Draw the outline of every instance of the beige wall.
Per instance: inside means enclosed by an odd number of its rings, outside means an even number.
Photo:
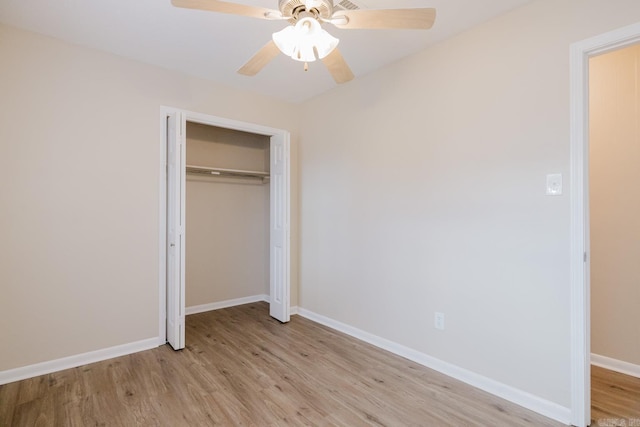
[[[570,406],[570,351],[569,202],[568,185],[563,196],[545,197],[545,174],[562,173],[569,184],[569,44],[636,22],[640,7],[638,0],[539,0],[484,24],[436,46],[318,97],[305,105],[300,150],[301,186],[301,306],[313,311],[467,369],[566,407]],[[446,330],[437,332],[433,326],[434,311],[446,313]]]
[[[186,306],[190,307],[244,297],[269,294],[269,185],[255,179],[209,177],[187,174],[186,190]],[[270,137],[192,123],[187,123],[187,164],[192,165],[258,171],[269,171],[269,156]]]
[[[592,353],[640,365],[640,114],[640,44],[632,47],[590,59],[590,178],[591,268],[591,307]]]
[[[0,158],[0,234],[4,243],[0,248],[0,371],[158,336],[160,105],[165,105],[292,131],[292,157],[297,157],[297,107],[227,88],[166,70],[0,25],[0,143],[3,149]],[[297,303],[297,269],[295,256],[292,263],[293,303]],[[297,255],[297,236],[294,222],[292,252]],[[293,187],[293,207],[297,207],[297,187]],[[297,183],[295,161],[292,182]]]

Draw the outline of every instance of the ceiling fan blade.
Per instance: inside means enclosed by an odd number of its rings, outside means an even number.
[[[281,52],[272,40],[265,45],[245,64],[238,70],[238,73],[247,76],[254,76],[260,71]]]
[[[335,48],[331,53],[322,59],[322,61],[327,68],[334,79],[339,84],[347,82],[353,79],[354,75],[350,68],[337,48]]]
[[[432,27],[435,21],[436,14],[436,10],[432,8],[419,8],[415,9],[399,9],[377,10],[368,10],[364,9],[336,11],[328,21],[339,28],[350,29],[428,29]]]
[[[275,10],[252,6],[221,1],[213,0],[171,0],[172,5],[176,7],[211,11],[215,12],[239,15],[263,19],[277,19],[283,17],[279,11]]]

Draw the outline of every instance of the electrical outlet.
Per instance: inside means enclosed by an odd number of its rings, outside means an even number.
[[[435,312],[434,321],[434,326],[436,329],[443,330],[445,329],[445,320],[444,313],[439,312]]]

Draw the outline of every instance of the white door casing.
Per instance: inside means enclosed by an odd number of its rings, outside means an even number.
[[[167,255],[166,270],[166,332],[167,342],[176,350],[183,349],[185,345],[185,207],[185,161],[186,148],[184,127],[185,123],[184,114],[180,112],[174,112],[167,116],[167,217],[167,228],[166,251]]]
[[[571,139],[571,190],[571,285],[571,424],[580,427],[587,426],[591,421],[590,345],[590,264],[588,176],[589,172],[589,114],[588,93],[589,61],[590,57],[635,44],[640,42],[640,24],[634,24],[571,45],[570,57],[571,71],[571,119],[570,123]]]

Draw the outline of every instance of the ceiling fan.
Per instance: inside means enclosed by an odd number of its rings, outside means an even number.
[[[342,29],[430,29],[434,24],[436,12],[433,8],[369,10],[357,9],[336,10],[333,0],[278,0],[278,10],[215,0],[172,0],[172,4],[177,7],[212,11],[270,20],[287,20],[291,24],[281,31],[274,33],[271,40],[264,46],[245,64],[237,72],[249,76],[255,75],[281,52],[293,59],[304,63],[304,69],[308,70],[308,63],[320,58],[336,82],[343,83],[353,79],[354,75],[337,48],[339,40],[321,28],[321,24],[328,23]]]

